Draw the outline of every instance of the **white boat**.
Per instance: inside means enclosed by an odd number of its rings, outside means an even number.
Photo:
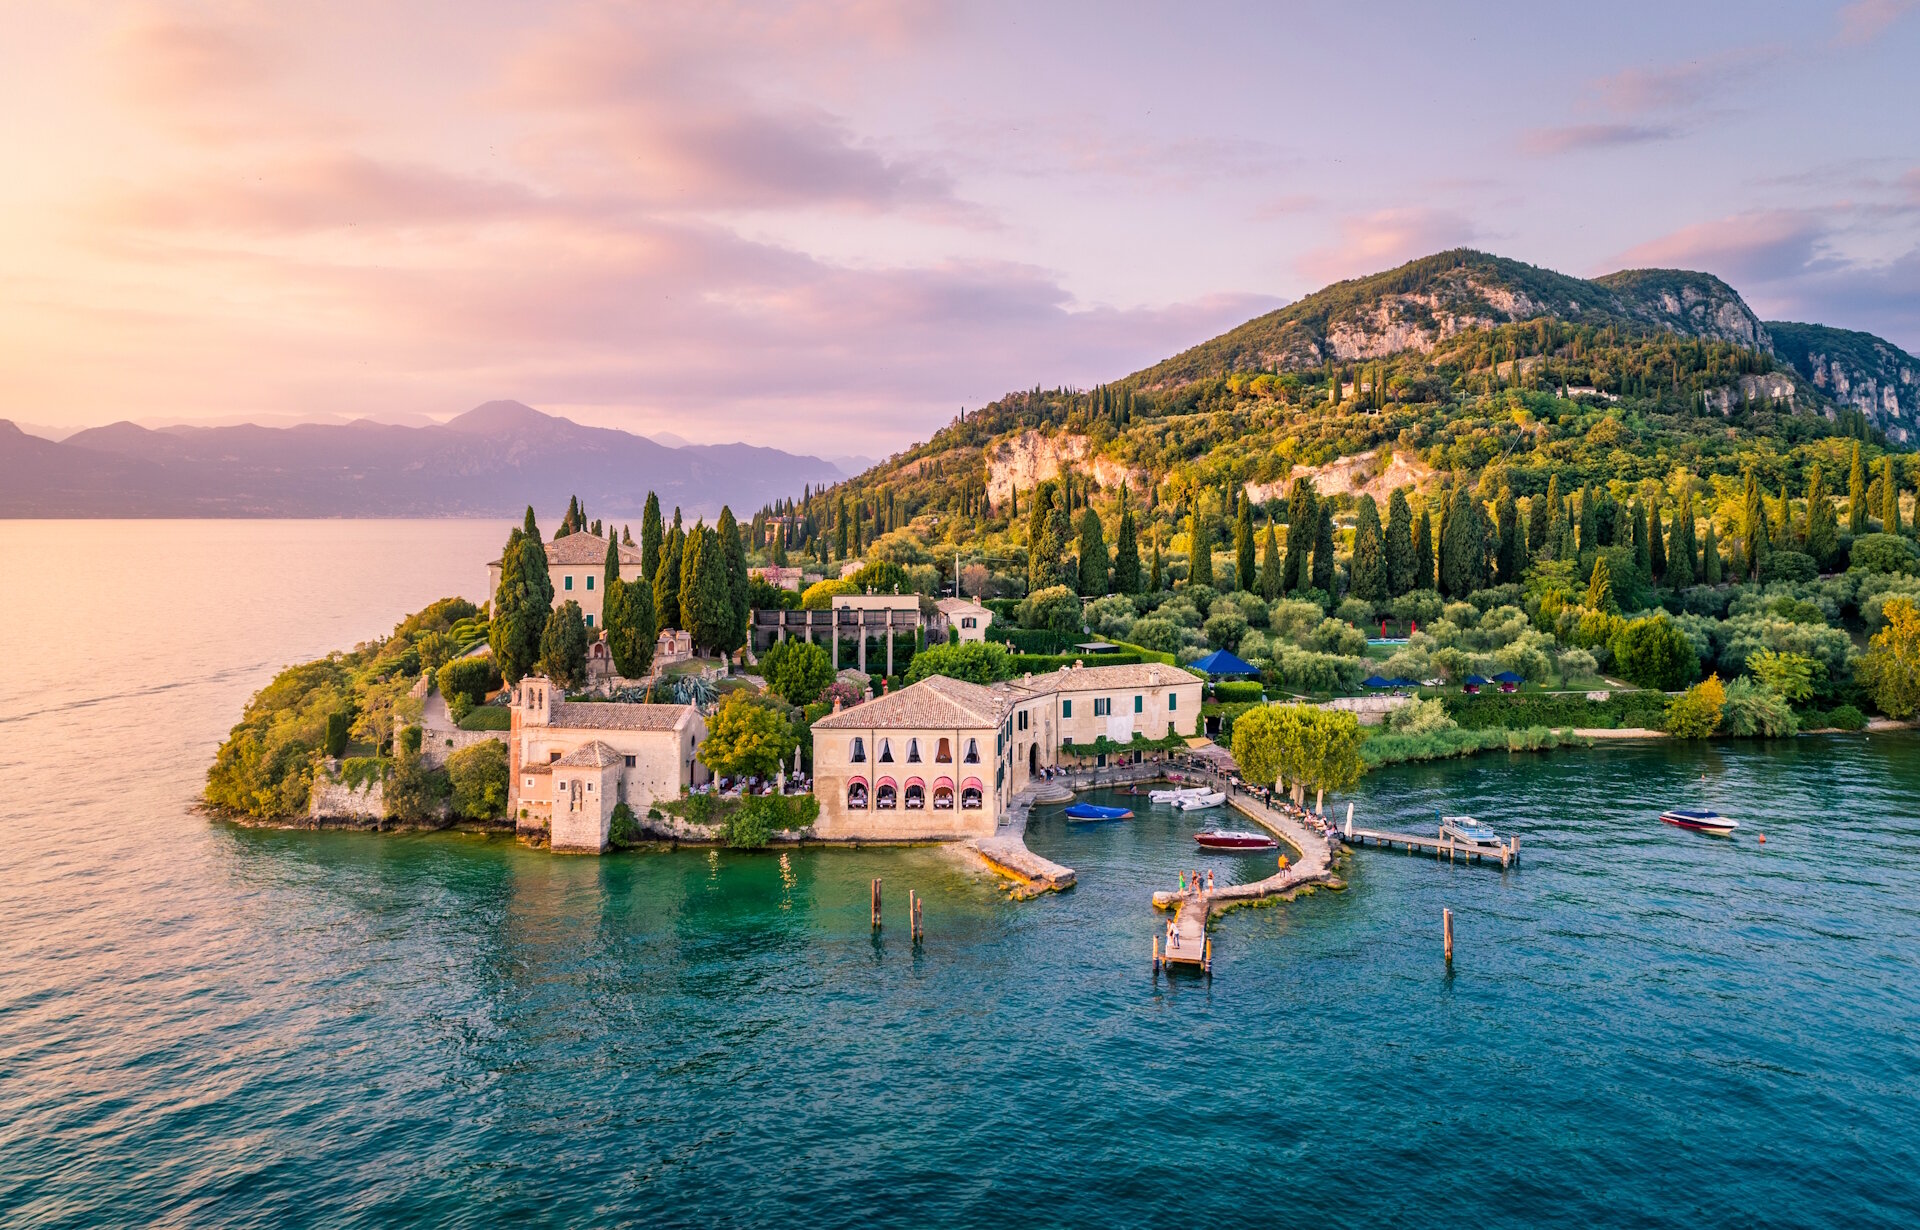
[[[1178,787],[1158,789],[1149,792],[1148,797],[1150,802],[1156,804],[1176,804],[1182,799],[1206,793],[1209,788],[1202,786],[1197,787]]]
[[[1212,790],[1185,797],[1175,801],[1173,806],[1183,811],[1199,810],[1214,807],[1224,803],[1226,796],[1223,791]]]
[[[1738,821],[1724,817],[1708,809],[1682,808],[1668,811],[1659,816],[1662,822],[1682,828],[1718,836],[1728,836],[1735,832],[1739,826]]]
[[[1442,816],[1439,827],[1440,835],[1471,845],[1498,846],[1503,844],[1497,834],[1471,816]]]

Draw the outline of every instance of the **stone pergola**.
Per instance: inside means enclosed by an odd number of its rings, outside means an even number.
[[[838,646],[842,636],[856,637],[858,669],[866,673],[866,643],[869,636],[877,635],[885,639],[886,675],[894,674],[893,638],[896,633],[921,630],[927,624],[919,612],[900,609],[866,610],[844,607],[829,611],[755,609],[751,614],[750,632],[756,655],[790,635],[802,637],[810,643],[825,643],[837,670],[839,661]]]

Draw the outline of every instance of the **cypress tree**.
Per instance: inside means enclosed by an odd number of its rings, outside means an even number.
[[[1148,586],[1149,592],[1160,592],[1163,588],[1162,558],[1156,529],[1152,546],[1150,574],[1148,580]]]
[[[1717,542],[1715,524],[1710,517],[1707,521],[1703,547],[1703,575],[1705,585],[1716,586],[1722,583],[1723,564]]]
[[[1655,502],[1649,514],[1648,534],[1649,556],[1651,570],[1649,577],[1657,582],[1664,580],[1668,571],[1668,562],[1662,516],[1659,504]]]
[[[643,678],[650,670],[656,639],[652,585],[642,579],[630,583],[621,582],[603,596],[604,621],[609,650],[617,673],[627,679]]]
[[[1437,591],[1445,597],[1448,593],[1448,566],[1449,536],[1448,532],[1453,494],[1450,487],[1438,493],[1434,529],[1434,545],[1435,583]]]
[[[1391,596],[1388,584],[1383,535],[1376,502],[1372,496],[1363,494],[1359,502],[1353,551],[1349,573],[1349,592],[1356,598],[1375,604],[1382,602]]]
[[[1287,592],[1296,592],[1306,589],[1310,583],[1310,556],[1317,527],[1317,500],[1311,480],[1300,477],[1292,483],[1287,512],[1288,530],[1283,578]]]
[[[686,543],[686,534],[678,524],[678,510],[676,510],[676,524],[666,534],[662,544],[660,563],[653,584],[653,594],[655,602],[655,625],[657,629],[681,628],[681,603],[682,573]]]
[[[1414,525],[1412,545],[1413,573],[1413,589],[1428,590],[1435,588],[1435,566],[1431,522],[1428,510],[1424,506]]]
[[[635,543],[631,534],[630,525],[622,524],[621,545],[628,548],[634,547]]]
[[[751,610],[750,583],[746,555],[738,524],[729,506],[723,505],[716,529],[724,562],[726,584],[733,620],[727,638],[715,646],[728,653],[735,652],[745,645]]]
[[[643,576],[650,584],[657,574],[660,564],[664,532],[660,506],[656,493],[649,491],[645,502],[641,540],[642,566]]]
[[[1822,569],[1827,568],[1838,552],[1838,533],[1836,517],[1820,465],[1815,462],[1810,473],[1807,501],[1807,524],[1806,551]]]
[[[1882,458],[1882,508],[1881,512],[1882,532],[1896,535],[1901,533],[1900,490],[1894,455],[1888,452]]]
[[[1783,480],[1783,486],[1774,504],[1774,510],[1771,520],[1772,537],[1770,546],[1777,551],[1788,551],[1797,549],[1798,535],[1789,494]]]
[[[1127,595],[1139,593],[1142,587],[1142,571],[1133,511],[1126,501],[1123,487],[1122,508],[1115,543],[1112,588],[1114,592]]]
[[[1750,467],[1746,473],[1742,510],[1743,543],[1747,573],[1754,581],[1760,578],[1769,549],[1770,536],[1763,500],[1755,473]]]
[[[1054,506],[1057,499],[1057,485],[1050,481],[1037,485],[1030,502],[1028,517],[1028,592],[1052,586],[1058,567],[1058,558],[1064,543],[1049,536]]]
[[[588,639],[581,608],[576,601],[569,599],[550,611],[542,632],[540,644],[540,668],[553,682],[564,690],[578,687],[585,683]]]
[[[769,526],[770,532],[770,550],[769,557],[771,565],[777,567],[785,567],[788,563],[788,555],[786,547],[786,537],[787,529],[784,523]]]
[[[1694,534],[1692,504],[1690,487],[1683,487],[1675,513],[1669,541],[1664,582],[1676,590],[1691,586],[1699,575]]]
[[[1867,485],[1860,443],[1856,441],[1852,447],[1848,489],[1849,507],[1848,525],[1850,534],[1856,536],[1866,533],[1868,524]]]
[[[1239,497],[1234,537],[1236,564],[1236,588],[1249,592],[1254,588],[1256,577],[1255,569],[1256,563],[1250,502],[1243,491]]]
[[[1603,553],[1596,557],[1594,568],[1583,604],[1589,609],[1616,615],[1619,609],[1611,584],[1611,571],[1607,556]]]
[[[837,561],[843,561],[848,558],[850,546],[849,533],[848,505],[845,496],[841,495],[837,500],[835,520],[834,557]]]
[[[1065,555],[1065,548],[1075,535],[1064,498],[1056,500],[1048,516],[1046,538],[1053,551],[1052,572],[1045,583],[1063,585],[1077,590],[1078,568],[1076,560]]]
[[[1261,560],[1257,580],[1258,591],[1263,599],[1270,603],[1279,597],[1282,590],[1281,561],[1277,529],[1270,521],[1263,538]]]
[[[717,532],[700,524],[690,532],[683,566],[682,605],[684,624],[695,644],[714,652],[726,652],[727,645],[737,636],[733,623],[733,607],[726,576],[726,549]]]
[[[1443,546],[1441,560],[1443,595],[1463,600],[1486,585],[1486,519],[1484,508],[1463,483],[1455,489],[1442,532]]]
[[[1189,586],[1204,585],[1211,588],[1213,583],[1212,553],[1205,520],[1197,506],[1189,517]]]
[[[1496,581],[1500,584],[1518,583],[1521,572],[1524,568],[1525,544],[1525,532],[1519,520],[1517,507],[1511,489],[1503,487],[1496,505],[1496,526],[1497,544],[1495,556]]]
[[[1391,596],[1399,596],[1415,588],[1415,569],[1412,516],[1405,488],[1395,488],[1390,494],[1388,516],[1385,534],[1384,551],[1387,580]]]
[[[489,642],[506,681],[516,682],[535,666],[541,654],[540,643],[553,602],[554,593],[545,550],[531,507],[527,508],[523,527],[510,535],[507,550],[503,552],[501,584],[495,596]]]
[[[1545,496],[1535,496],[1529,501],[1526,539],[1531,554],[1541,554],[1544,548],[1550,554],[1553,539],[1551,522],[1553,505],[1557,498],[1557,475],[1550,477],[1548,492]]]
[[[1632,531],[1635,566],[1641,576],[1651,578],[1653,574],[1649,523],[1644,503],[1637,497],[1632,507]]]
[[[1079,560],[1077,572],[1077,592],[1084,597],[1104,597],[1109,591],[1109,559],[1100,518],[1092,508],[1088,506],[1081,514],[1079,533]]]
[[[1577,547],[1581,553],[1598,547],[1601,541],[1598,503],[1593,488],[1584,485],[1579,494],[1579,536]]]
[[[1312,587],[1330,598],[1337,598],[1335,583],[1335,539],[1333,518],[1330,501],[1318,501],[1317,520],[1311,576]]]

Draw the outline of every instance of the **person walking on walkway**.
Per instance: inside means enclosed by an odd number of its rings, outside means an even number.
[[[1207,870],[1206,877],[1206,888],[1208,892],[1212,892],[1214,887],[1214,874],[1211,868]]]

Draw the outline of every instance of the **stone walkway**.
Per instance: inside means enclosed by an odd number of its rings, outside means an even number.
[[[1332,882],[1335,878],[1332,865],[1336,843],[1284,812],[1267,806],[1244,791],[1236,791],[1226,779],[1214,778],[1212,785],[1229,792],[1229,805],[1294,848],[1299,857],[1277,873],[1257,882],[1224,886],[1212,890],[1162,891],[1152,895],[1155,908],[1176,910],[1176,926],[1183,935],[1204,934],[1207,920],[1216,905],[1242,904],[1290,893],[1305,885]]]

